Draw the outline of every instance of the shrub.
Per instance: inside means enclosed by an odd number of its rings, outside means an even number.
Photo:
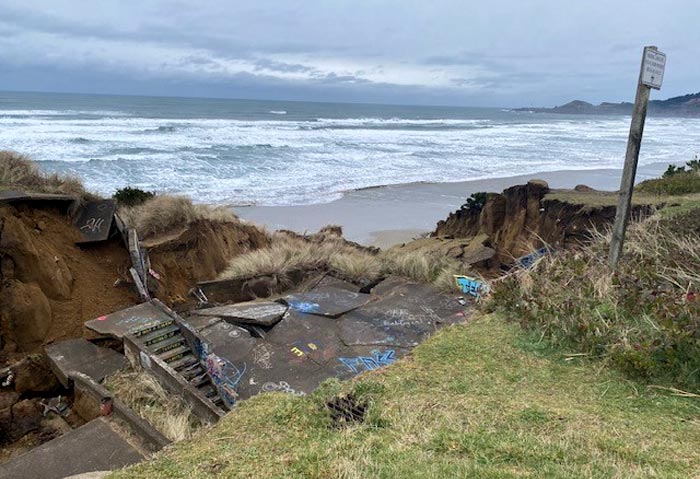
[[[700,193],[700,173],[691,170],[687,171],[682,168],[673,173],[669,173],[670,167],[662,178],[646,180],[640,183],[635,189],[636,192],[653,194],[658,195],[682,195],[696,193]]]
[[[137,206],[120,208],[119,212],[120,216],[128,226],[136,229],[139,236],[142,239],[184,228],[193,222],[199,220],[205,220],[223,223],[239,221],[234,213],[228,208],[223,206],[195,205],[190,198],[182,196],[166,195],[157,195]]]
[[[0,189],[14,189],[34,193],[42,193],[65,194],[79,197],[94,196],[86,192],[80,180],[75,177],[63,175],[43,173],[29,157],[12,151],[0,151]]]
[[[485,204],[488,197],[488,193],[484,192],[478,192],[472,194],[460,208],[472,212],[480,212]]]
[[[563,252],[545,257],[530,270],[521,271],[500,283],[492,296],[491,306],[502,311],[526,328],[537,330],[554,344],[575,349],[610,362],[631,376],[644,380],[668,382],[675,386],[695,388],[700,386],[697,373],[700,368],[700,269],[700,237],[671,232],[659,218],[653,218],[630,226],[626,246],[626,255],[614,273],[608,268],[607,259],[610,233],[595,232],[594,241],[577,251]]]
[[[142,204],[146,201],[154,197],[156,193],[143,190],[138,188],[133,188],[128,186],[117,190],[113,195],[113,197],[119,205],[128,207]]]

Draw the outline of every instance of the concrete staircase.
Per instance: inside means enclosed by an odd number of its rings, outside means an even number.
[[[133,336],[140,349],[164,362],[185,381],[218,407],[223,407],[223,402],[207,373],[200,363],[197,355],[190,347],[178,324],[173,319],[169,319],[152,326],[134,332]]]

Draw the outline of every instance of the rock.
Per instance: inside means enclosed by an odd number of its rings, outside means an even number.
[[[3,338],[3,342],[14,344],[20,351],[32,351],[40,347],[48,332],[51,320],[51,307],[48,300],[38,285],[34,283],[28,284],[17,281],[8,281],[4,289],[0,301],[1,310],[0,317],[0,328]]]
[[[14,442],[30,432],[38,429],[42,419],[42,410],[36,400],[25,400],[15,403],[11,408],[0,411],[0,444]]]
[[[20,397],[20,394],[14,391],[2,391],[0,394],[0,411],[7,409],[18,401]]]
[[[574,190],[578,192],[591,192],[596,191],[595,189],[588,186],[586,185],[580,184],[575,186]]]
[[[73,277],[66,263],[61,257],[61,252],[57,251],[48,243],[43,244],[41,234],[32,234],[21,220],[11,215],[6,215],[0,238],[0,254],[13,258],[15,278],[25,283],[37,283],[41,289],[49,298],[59,300],[69,299],[71,295]]]
[[[55,375],[51,370],[44,355],[36,354],[27,357],[12,368],[15,375],[14,386],[15,391],[20,394],[28,393],[39,394],[55,391],[61,387]]]

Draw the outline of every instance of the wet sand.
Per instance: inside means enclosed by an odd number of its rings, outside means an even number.
[[[525,183],[531,179],[542,179],[548,182],[551,188],[572,188],[579,184],[584,184],[596,189],[614,191],[619,188],[621,170],[609,169],[546,172],[503,178],[478,180],[455,183],[417,183],[387,186],[347,192],[341,199],[323,204],[288,206],[259,206],[237,207],[236,212],[241,218],[266,227],[271,230],[288,229],[301,233],[314,232],[326,225],[333,224],[342,226],[346,238],[360,243],[384,248],[411,240],[434,229],[437,222],[461,206],[470,195],[479,191],[500,192],[507,187]],[[637,181],[660,176],[667,167],[667,162],[639,167]]]

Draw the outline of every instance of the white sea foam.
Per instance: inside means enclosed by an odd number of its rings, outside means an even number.
[[[218,118],[145,118],[108,110],[100,111],[0,110],[0,147],[28,153],[52,171],[67,171],[81,175],[89,188],[107,194],[127,184],[154,190],[191,194],[198,200],[245,204],[294,204],[330,201],[350,189],[418,181],[456,181],[568,169],[619,168],[623,159],[630,119],[623,117],[553,117],[503,112],[493,118],[326,118],[249,120]],[[700,141],[700,120],[649,118],[640,163],[685,162],[697,154]]]

